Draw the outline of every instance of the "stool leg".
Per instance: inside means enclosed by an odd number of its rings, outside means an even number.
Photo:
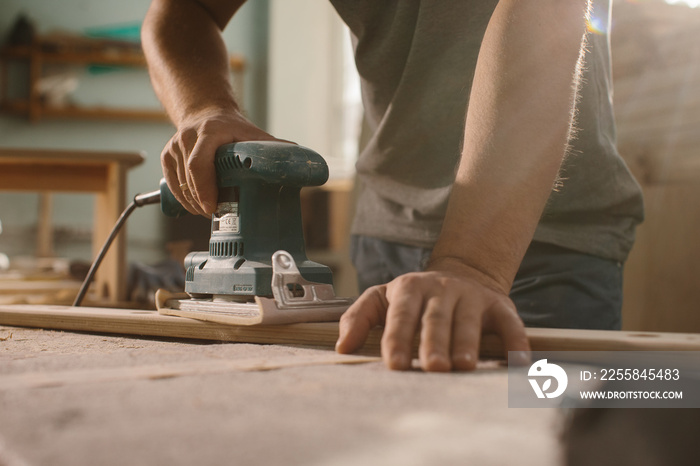
[[[52,214],[53,208],[53,198],[50,192],[45,191],[39,193],[39,208],[37,230],[36,256],[41,258],[54,257],[55,253],[54,249],[53,236]]]
[[[93,259],[96,255],[109,235],[111,230],[126,206],[126,170],[118,164],[114,164],[109,167],[106,186],[104,191],[100,192],[96,196],[93,233]],[[94,288],[99,298],[108,298],[110,302],[126,301],[126,226],[115,239],[108,253],[105,257],[97,273]]]

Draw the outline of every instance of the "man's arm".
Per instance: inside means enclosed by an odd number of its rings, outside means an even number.
[[[217,193],[213,157],[217,148],[226,143],[248,140],[269,140],[274,138],[247,120],[236,102],[229,77],[228,55],[220,32],[245,0],[153,0],[143,24],[142,42],[148,63],[150,76],[157,94],[177,128],[177,132],[165,147],[161,155],[162,168],[169,187],[180,203],[192,213],[211,214],[216,208]]]
[[[425,272],[403,275],[390,283],[368,290],[343,317],[337,347],[339,352],[351,352],[361,345],[371,327],[385,321],[381,352],[388,366],[395,369],[410,368],[412,340],[416,332],[420,332],[419,356],[422,367],[427,370],[471,369],[476,364],[481,331],[499,333],[507,351],[525,351],[529,349],[522,322],[508,296],[511,285],[555,182],[571,133],[588,4],[585,0],[547,0],[533,1],[501,0],[492,15],[479,53],[466,121],[464,147],[442,231]]]

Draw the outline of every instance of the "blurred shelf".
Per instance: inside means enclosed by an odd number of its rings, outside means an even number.
[[[32,46],[13,46],[0,48],[0,59],[7,60],[25,60],[38,58],[44,63],[53,63],[70,64],[123,66],[146,67],[146,60],[140,49],[134,49],[95,51],[58,51],[44,50],[40,43]],[[243,71],[245,67],[245,59],[239,55],[230,55],[228,64],[233,72]]]
[[[39,110],[35,111],[38,115],[36,121],[40,118],[67,119],[113,120],[134,120],[167,121],[168,118],[164,111],[156,110],[132,109],[109,108],[107,107],[80,107],[76,106],[56,107],[42,104]],[[14,100],[5,102],[0,105],[0,110],[4,113],[27,116],[32,112],[28,100]]]
[[[38,85],[44,74],[44,66],[57,64],[87,66],[93,65],[146,68],[146,61],[139,44],[110,41],[79,39],[57,41],[39,38],[34,44],[26,46],[7,46],[0,49],[0,112],[25,116],[32,122],[36,122],[43,118],[62,119],[129,120],[167,121],[168,117],[162,109],[117,108],[99,106],[91,107],[82,107],[74,105],[58,106],[48,104],[42,96]],[[28,95],[16,99],[9,96],[10,81],[8,69],[10,63],[21,63],[28,68]],[[242,74],[245,68],[245,59],[239,55],[232,55],[228,61],[235,80],[242,81]]]
[[[38,59],[45,63],[80,64],[94,64],[120,66],[146,66],[145,58],[141,52],[136,50],[106,50],[101,52],[97,51],[54,51],[46,50],[39,44],[31,46],[18,46],[4,47],[0,52],[0,58],[18,60]]]

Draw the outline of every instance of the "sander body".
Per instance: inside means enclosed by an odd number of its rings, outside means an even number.
[[[189,253],[184,261],[186,298],[166,295],[157,297],[159,312],[235,324],[284,323],[309,320],[335,320],[352,303],[352,299],[336,297],[332,287],[332,273],[329,267],[310,260],[306,256],[301,213],[300,191],[302,187],[323,185],[328,179],[328,165],[318,153],[302,146],[274,141],[253,141],[228,144],[217,149],[214,161],[218,190],[217,210],[212,216],[209,250]],[[185,212],[162,180],[161,185],[161,208],[166,215],[178,216]],[[272,320],[262,315],[267,308],[269,316],[276,315]],[[301,311],[309,311],[314,317],[304,317]]]

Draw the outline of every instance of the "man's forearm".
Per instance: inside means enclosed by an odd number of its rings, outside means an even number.
[[[557,176],[570,136],[588,3],[583,0],[502,1],[494,11],[481,47],[467,114],[463,152],[441,235],[433,253],[430,267],[446,267],[467,265],[490,277],[492,285],[507,293],[543,210]]]
[[[227,51],[220,34],[221,30],[242,2],[231,1],[227,2],[183,0],[154,0],[144,21],[142,39],[144,51],[148,60],[149,70],[155,91],[175,124],[180,126],[188,116],[212,107],[238,110],[230,83]],[[217,8],[218,3],[226,5]]]
[[[245,0],[153,0],[144,22],[142,40],[153,84],[157,94],[178,129],[161,153],[161,163],[166,181],[175,198],[190,212],[210,216],[216,209],[218,195],[214,162],[215,150],[223,144],[249,140],[269,140],[274,138],[245,118],[235,100],[229,77],[228,55],[220,32]]]

